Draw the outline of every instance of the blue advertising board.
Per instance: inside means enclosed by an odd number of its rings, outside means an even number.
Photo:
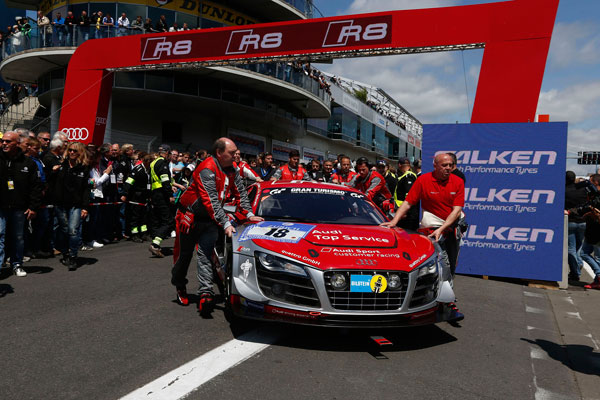
[[[566,123],[455,124],[424,125],[423,144],[423,173],[432,171],[434,155],[441,152],[454,152],[458,160],[457,166],[466,176],[464,211],[469,225],[461,247],[457,268],[458,273],[557,281],[562,278],[564,209],[567,127]]]

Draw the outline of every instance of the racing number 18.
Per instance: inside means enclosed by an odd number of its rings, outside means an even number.
[[[282,238],[286,236],[289,231],[288,229],[282,228],[271,228],[271,229],[263,235],[268,236],[272,236],[276,238]]]

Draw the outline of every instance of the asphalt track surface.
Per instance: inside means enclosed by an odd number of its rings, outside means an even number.
[[[174,302],[174,290],[170,283],[171,258],[151,258],[146,245],[126,242],[106,246],[102,249],[80,253],[84,264],[71,273],[57,259],[33,260],[24,265],[29,276],[21,279],[4,271],[0,276],[0,336],[3,346],[0,362],[0,398],[8,399],[119,399],[235,338],[255,332],[255,341],[260,342],[261,335],[275,337],[274,343],[198,387],[192,381],[189,399],[384,399],[417,398],[472,399],[563,399],[600,398],[600,391],[585,388],[600,388],[600,359],[596,336],[579,334],[582,359],[572,356],[563,331],[570,321],[562,322],[557,313],[568,293],[531,289],[516,283],[459,276],[455,284],[459,308],[467,317],[457,327],[448,324],[391,331],[328,329],[267,324],[252,325],[246,330],[232,332],[220,305],[211,319],[200,318],[194,306],[182,307]],[[378,347],[368,338],[378,334],[390,340],[393,345]],[[188,290],[196,289],[195,268],[190,266]],[[587,300],[599,304],[600,292],[584,292]],[[154,398],[172,398],[159,394]]]

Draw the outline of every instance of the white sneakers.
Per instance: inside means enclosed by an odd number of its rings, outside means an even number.
[[[14,271],[15,275],[19,277],[25,277],[27,274],[23,269],[22,267],[18,267],[14,269]]]
[[[104,247],[104,244],[98,242],[94,240],[94,241],[91,242],[91,247],[96,248],[100,248]]]
[[[175,238],[176,236],[176,231],[172,231],[171,234],[171,238]]]

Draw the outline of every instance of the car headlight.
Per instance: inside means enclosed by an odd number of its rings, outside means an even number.
[[[396,273],[391,273],[388,275],[387,282],[388,288],[391,290],[397,290],[401,288],[402,284],[400,275]]]
[[[257,257],[259,262],[261,266],[270,271],[277,272],[282,272],[300,276],[307,277],[308,275],[305,270],[303,266],[282,258],[269,254],[260,252],[256,252]]]
[[[417,277],[420,277],[432,274],[437,274],[438,270],[438,266],[436,257],[434,254],[434,256],[430,258],[422,264],[419,268]]]
[[[334,290],[342,290],[346,288],[347,284],[347,278],[345,274],[343,273],[335,273],[331,275],[330,281],[331,285]]]

